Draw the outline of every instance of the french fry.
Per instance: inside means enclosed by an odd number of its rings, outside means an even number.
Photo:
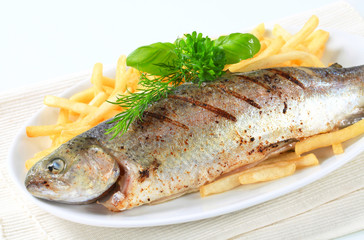
[[[257,166],[267,165],[281,162],[285,162],[292,163],[296,164],[296,169],[299,169],[307,167],[314,166],[319,164],[319,162],[317,158],[313,153],[303,156],[298,155],[294,152],[287,152],[289,153],[284,153],[278,156],[264,161],[258,164]]]
[[[295,147],[295,151],[298,155],[315,149],[325,147],[343,142],[360,135],[364,133],[364,119],[350,126],[340,130],[333,132],[317,135],[308,138],[296,143]]]
[[[25,165],[26,169],[28,170],[37,162],[42,158],[40,157],[33,157],[31,158],[26,160]]]
[[[84,122],[82,123],[88,124],[94,126],[103,121],[105,115],[106,115],[111,111],[117,111],[119,108],[119,106],[112,104],[108,102],[105,102],[101,104],[99,108],[98,108],[93,112],[87,116],[82,120]],[[115,94],[108,99],[108,100],[112,102],[115,102],[117,99],[117,94]]]
[[[279,64],[281,64],[288,61],[296,60],[300,60],[309,65],[316,67],[324,67],[324,64],[314,55],[306,52],[298,51],[289,51],[291,52],[282,53],[259,59],[247,65],[240,69],[238,70],[244,72],[245,72],[263,68],[279,66]]]
[[[116,87],[115,86],[115,79],[110,78],[105,76],[102,76],[101,81],[102,81],[102,85],[105,87],[106,86],[112,88]]]
[[[70,129],[66,129],[62,130],[61,135],[60,137],[67,138],[69,136],[70,138],[74,138],[73,137],[78,135],[90,129],[93,126],[87,125],[83,125],[81,126],[80,124],[80,126]]]
[[[27,126],[26,129],[26,133],[28,137],[32,137],[47,136],[57,134],[59,134],[62,130],[63,125],[57,124],[55,125],[51,125],[33,126]]]
[[[54,146],[60,145],[58,140],[60,136],[60,133],[58,134],[49,135],[50,138],[52,142],[51,145],[51,147],[56,147]]]
[[[288,152],[280,154],[279,155],[272,158],[270,158],[258,164],[257,166],[265,165],[279,162],[288,161],[292,160],[297,159],[301,156],[299,155],[297,155],[296,152]]]
[[[285,162],[278,162],[280,163],[275,163],[267,165],[264,165],[249,169],[245,171],[239,176],[239,180],[240,184],[248,184],[269,181],[274,180],[280,178],[291,175],[295,172],[297,166],[293,163]]]
[[[121,112],[117,110],[111,110],[107,112],[106,111],[106,115],[105,113],[103,120],[102,121],[109,119],[113,117],[119,113]]]
[[[109,96],[113,93],[114,89],[114,88],[106,86],[103,86],[103,89],[105,93]]]
[[[76,128],[81,125],[79,124],[82,122],[78,121],[74,121],[76,122],[57,124],[49,125],[31,126],[27,126],[26,129],[27,136],[30,137],[47,136],[60,134],[61,130]]]
[[[329,33],[323,30],[317,30],[312,34],[312,38],[307,45],[308,51],[318,56],[318,53],[323,50],[325,45],[329,38]]]
[[[59,115],[57,120],[57,124],[62,124],[69,123],[70,121],[68,117],[69,113],[69,111],[65,109],[61,108],[59,112]]]
[[[66,109],[79,114],[88,114],[92,112],[97,110],[97,108],[93,106],[88,105],[84,103],[77,102],[69,100],[68,99],[54,96],[47,95],[44,99],[44,104],[50,107],[56,107]]]
[[[104,102],[107,100],[108,96],[105,92],[101,91],[90,101],[89,105],[92,106],[98,107]]]
[[[338,144],[334,144],[332,145],[333,153],[336,155],[344,153],[343,147],[341,143],[336,143]]]
[[[251,31],[251,35],[252,34],[260,40],[262,40],[264,36],[265,31],[265,27],[264,23],[259,24],[256,28],[255,28]]]
[[[316,156],[312,153],[310,153],[310,154],[300,157],[297,159],[290,160],[287,162],[294,163],[296,165],[296,169],[299,169],[307,167],[315,166],[319,164],[319,162]]]
[[[235,173],[237,174],[230,175],[217,180],[206,185],[200,187],[200,193],[201,197],[205,197],[210,195],[224,192],[232,189],[240,185],[239,178],[240,174],[242,173]]]
[[[138,86],[138,84],[140,76],[140,72],[137,70],[133,68],[129,68],[127,73],[128,75],[127,87],[129,92],[135,92],[137,90]]]
[[[126,56],[122,55],[123,56],[120,56],[117,63],[115,79],[115,86],[114,90],[112,94],[113,95],[116,93],[121,92],[121,93],[125,92],[126,88],[126,80],[127,82],[126,75]]]
[[[319,20],[317,16],[313,15],[304,25],[303,28],[289,39],[282,48],[282,52],[285,52],[295,48],[295,47],[313,32],[316,27],[317,29],[318,23],[319,25]]]
[[[89,88],[87,89],[77,93],[72,96],[71,96],[69,100],[77,102],[85,103],[87,104],[93,99],[94,95],[94,90],[93,88]]]
[[[259,58],[263,58],[274,55],[275,54],[279,52],[281,48],[285,43],[284,39],[283,38],[279,36],[271,41],[270,45],[259,55]]]
[[[91,83],[93,84],[94,88],[94,94],[95,96],[100,92],[103,90],[102,87],[102,79],[103,65],[100,63],[96,63],[94,66],[91,78]]]
[[[277,37],[281,36],[286,42],[290,39],[292,35],[287,31],[280,25],[279,24],[275,24],[272,31],[272,34]]]

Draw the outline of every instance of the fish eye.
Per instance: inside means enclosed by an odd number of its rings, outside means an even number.
[[[56,174],[60,173],[64,168],[65,164],[63,160],[58,158],[55,158],[57,159],[53,159],[48,165],[47,168],[51,173]]]

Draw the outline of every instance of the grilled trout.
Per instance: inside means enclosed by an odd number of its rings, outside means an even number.
[[[255,164],[265,159],[271,154],[285,151],[300,139],[317,134],[331,131],[364,116],[364,65],[350,68],[287,68],[273,68],[243,73],[228,73],[215,82],[207,83],[202,87],[192,84],[182,84],[168,97],[150,105],[140,120],[134,121],[124,135],[113,139],[104,131],[112,126],[107,121],[72,139],[33,166],[27,175],[25,182],[27,190],[36,197],[67,203],[88,203],[98,200],[110,210],[117,211],[128,209],[148,203],[159,202],[197,191],[199,187],[237,169]]]

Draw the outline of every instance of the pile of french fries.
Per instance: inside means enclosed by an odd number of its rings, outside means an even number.
[[[227,69],[232,72],[243,72],[272,67],[283,67],[287,66],[294,67],[298,66],[319,67],[326,67],[320,60],[324,52],[326,43],[329,37],[329,32],[320,29],[316,30],[320,21],[317,16],[313,15],[296,34],[293,35],[287,31],[281,26],[277,24],[273,26],[272,34],[269,34],[266,30],[264,24],[258,25],[251,33],[259,39],[261,44],[261,49],[253,58],[241,61],[241,62],[227,66]]]
[[[57,124],[42,126],[27,126],[26,131],[28,137],[49,136],[53,143],[49,148],[35,154],[33,158],[26,160],[26,168],[29,169],[39,160],[50,153],[62,144],[72,138],[123,111],[119,106],[108,103],[107,100],[113,102],[117,99],[117,96],[132,93],[142,88],[138,84],[140,72],[133,68],[126,68],[126,56],[121,56],[118,61],[116,69],[116,74],[114,79],[103,76],[103,66],[99,63],[95,64],[91,78],[92,87],[75,94],[68,99],[54,96],[46,96],[43,103],[50,107],[60,108]],[[233,72],[242,72],[271,67],[297,66],[326,67],[320,60],[324,52],[326,43],[329,37],[329,33],[321,29],[316,30],[319,22],[317,16],[312,16],[296,34],[291,34],[279,25],[275,25],[270,36],[265,29],[264,24],[259,25],[251,32],[261,41],[261,48],[257,55],[250,59],[244,60],[236,64],[228,65],[224,69]],[[291,175],[298,169],[318,165],[319,161],[313,153],[301,155],[317,148],[332,146],[334,154],[344,153],[341,143],[364,133],[364,120],[363,120],[347,128],[334,132],[314,136],[297,143],[294,152],[285,153],[262,162],[250,169],[221,178],[200,188],[200,193],[202,197],[223,192],[243,184],[249,184],[268,181]]]

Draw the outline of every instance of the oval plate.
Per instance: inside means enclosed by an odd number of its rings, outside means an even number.
[[[203,198],[197,193],[189,194],[168,202],[157,205],[146,205],[122,212],[117,213],[111,212],[99,204],[79,205],[67,205],[38,199],[31,196],[24,187],[24,181],[26,174],[24,162],[36,152],[46,148],[50,141],[46,138],[28,138],[25,133],[25,127],[31,125],[54,124],[58,110],[44,107],[32,117],[19,132],[15,139],[9,152],[8,163],[10,174],[22,191],[38,206],[48,212],[61,218],[80,223],[90,225],[110,227],[141,227],[174,224],[204,219],[243,209],[278,197],[298,189],[310,183],[319,179],[343,165],[363,151],[364,137],[359,137],[345,143],[345,153],[334,157],[330,148],[326,148],[315,151],[321,164],[317,166],[297,171],[294,175],[270,182],[242,186],[224,193]],[[330,31],[331,36],[323,60],[325,64],[337,62],[346,67],[364,64],[364,49],[362,45],[364,38],[359,36],[337,31]],[[60,96],[69,97],[74,93],[89,87],[89,79],[84,79],[80,84],[65,92]],[[113,77],[115,69],[110,69],[103,73],[107,76]]]

